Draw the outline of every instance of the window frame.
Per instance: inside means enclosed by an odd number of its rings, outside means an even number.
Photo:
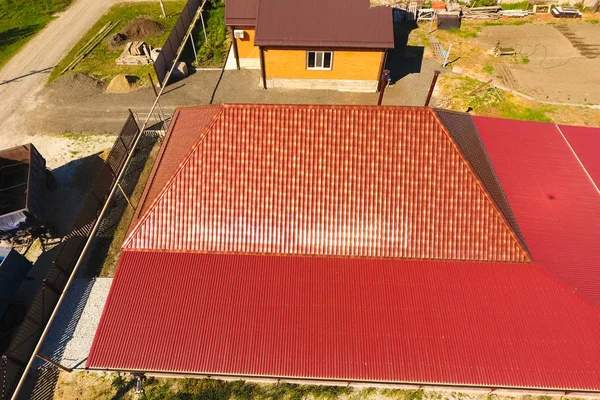
[[[306,69],[309,70],[326,70],[324,71],[332,70],[333,66],[333,63],[334,51],[306,51]],[[318,67],[316,66],[317,54],[318,53],[322,53],[322,59],[323,63],[321,64],[324,64],[325,57],[325,53],[329,53],[331,54],[330,61],[330,66],[328,67],[322,67],[324,66]],[[309,55],[310,53],[314,53],[315,61],[315,67],[310,67],[309,64]]]

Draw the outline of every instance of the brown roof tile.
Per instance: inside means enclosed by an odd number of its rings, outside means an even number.
[[[225,21],[226,25],[243,26],[255,26],[256,22],[258,4],[259,0],[226,0],[225,17]]]
[[[370,8],[369,0],[306,0],[302,1],[280,0],[261,0],[258,9],[257,27],[255,39],[255,45],[262,46],[283,46],[345,48],[376,48],[381,49],[394,47],[392,9],[387,7],[380,7]]]

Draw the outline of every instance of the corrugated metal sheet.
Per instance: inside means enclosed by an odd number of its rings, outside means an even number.
[[[436,112],[452,137],[459,147],[477,174],[483,185],[494,201],[496,205],[519,239],[522,244],[526,245],[524,238],[504,192],[492,165],[472,118],[471,114],[447,110],[436,109]]]
[[[597,307],[533,264],[486,263],[263,256],[124,251],[87,363],[87,367],[119,370],[166,371],[379,381],[600,390],[600,313]]]
[[[221,114],[126,241],[127,248],[197,251],[300,254],[526,262],[529,257],[433,111],[427,108],[393,107],[309,106],[237,106],[223,106]]]
[[[473,117],[503,187],[524,235],[531,255],[537,263],[581,293],[598,304],[600,303],[600,249],[597,242],[600,237],[600,196],[586,172],[555,125],[529,122]]]
[[[577,157],[592,179],[597,187],[600,187],[600,129],[596,128],[560,125],[559,128],[575,153]]]
[[[225,15],[225,25],[244,26],[255,26],[259,0],[226,0]]]
[[[154,163],[153,168],[137,207],[134,221],[144,214],[164,188],[175,171],[190,153],[195,144],[201,137],[221,109],[221,106],[199,106],[195,107],[180,108],[174,113],[173,118],[158,155]]]
[[[370,8],[370,0],[310,0],[298,1],[260,0],[256,25],[255,46],[300,46],[338,48],[374,48],[381,49],[394,47],[392,8],[386,7],[380,7]]]

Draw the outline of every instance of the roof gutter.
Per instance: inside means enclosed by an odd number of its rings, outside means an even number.
[[[278,383],[282,382],[309,385],[321,385],[355,387],[370,387],[390,389],[402,389],[452,392],[463,391],[481,393],[490,393],[508,395],[517,395],[534,394],[538,396],[546,395],[551,396],[571,396],[593,398],[598,398],[600,390],[548,388],[534,387],[477,385],[469,385],[420,382],[361,380],[354,379],[346,380],[327,378],[308,378],[284,376],[257,375],[247,374],[200,373],[169,371],[148,371],[124,369],[90,368],[85,368],[84,371],[108,373],[125,373],[149,375],[154,377],[173,378],[213,379],[230,381],[235,380],[242,380],[260,383]]]

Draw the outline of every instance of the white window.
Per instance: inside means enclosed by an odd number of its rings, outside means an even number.
[[[333,52],[313,51],[307,51],[307,69],[312,70],[332,70],[332,64]]]

